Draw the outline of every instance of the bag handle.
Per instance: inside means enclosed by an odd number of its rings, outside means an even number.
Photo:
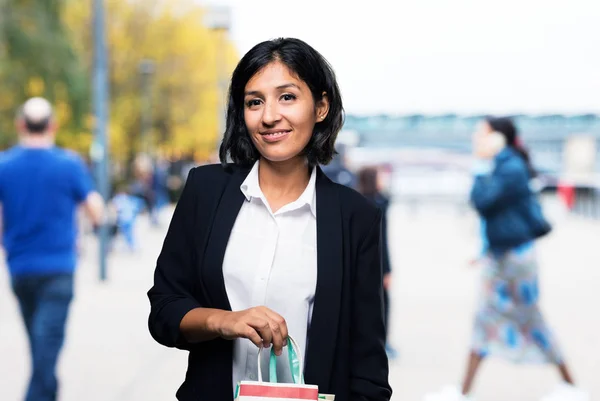
[[[288,343],[286,347],[288,351],[289,366],[291,371],[294,384],[304,384],[303,367],[303,361],[301,355],[300,349],[296,341],[290,336],[287,337]],[[277,383],[277,368],[276,360],[277,356],[271,346],[269,361],[269,382],[273,383]],[[261,353],[263,347],[260,347],[258,354],[258,382],[262,382]]]

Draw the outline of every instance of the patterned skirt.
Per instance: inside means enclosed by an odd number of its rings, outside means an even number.
[[[471,349],[483,356],[498,356],[516,363],[561,363],[562,359],[559,348],[540,311],[538,304],[539,296],[537,260],[533,246],[528,246],[521,249],[511,251],[500,257],[489,255],[485,257],[482,275],[482,286],[478,310],[476,315]]]

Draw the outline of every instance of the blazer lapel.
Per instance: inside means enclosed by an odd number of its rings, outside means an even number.
[[[222,267],[225,253],[231,232],[245,198],[239,187],[249,172],[245,170],[235,170],[227,184],[217,205],[207,243],[201,271],[202,281],[212,303],[211,307],[226,310],[232,310],[227,296]]]
[[[329,388],[336,344],[341,298],[343,271],[343,233],[341,212],[338,192],[333,184],[323,173],[319,167],[316,186],[317,222],[317,285],[306,353],[305,373],[306,383],[316,384],[323,390]]]

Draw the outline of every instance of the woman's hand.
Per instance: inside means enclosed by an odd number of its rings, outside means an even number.
[[[260,306],[236,312],[222,311],[214,317],[214,330],[220,337],[230,340],[238,338],[246,338],[250,340],[258,347],[268,347],[273,344],[276,355],[281,355],[282,348],[287,344],[288,330],[286,322],[284,318],[275,312],[264,306]]]

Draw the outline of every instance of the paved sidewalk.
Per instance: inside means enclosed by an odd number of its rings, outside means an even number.
[[[134,401],[175,400],[174,393],[185,373],[186,353],[163,347],[154,342],[147,330],[149,303],[145,294],[151,285],[155,261],[162,244],[165,229],[155,229],[150,227],[143,215],[137,227],[142,250],[134,255],[124,251],[114,252],[109,261],[109,279],[105,283],[98,280],[98,263],[95,238],[87,239],[78,271],[76,293],[70,314],[66,348],[61,359],[59,373],[62,378],[61,401]],[[0,362],[0,401],[19,401],[25,388],[29,369],[28,351],[24,329],[19,319],[16,302],[9,289],[5,269],[1,267],[0,278]]]
[[[395,272],[395,284],[392,301],[393,307],[392,337],[402,356],[392,364],[391,377],[395,392],[393,400],[421,400],[423,394],[460,381],[465,367],[476,301],[479,270],[467,264],[477,250],[477,223],[471,214],[461,215],[450,210],[425,208],[412,215],[405,209],[394,208],[390,237],[395,248],[392,255]],[[600,223],[564,217],[557,205],[547,205],[546,210],[555,223],[555,231],[537,244],[540,263],[541,306],[550,326],[554,329],[575,379],[592,394],[592,400],[600,400],[600,316],[597,309],[600,304],[600,244]],[[554,366],[518,366],[492,359],[485,362],[476,380],[475,394],[477,401],[534,401],[553,389],[559,377]]]
[[[397,205],[392,208],[390,217],[392,256],[395,273],[393,293],[392,341],[400,351],[400,358],[392,362],[391,377],[395,400],[420,400],[423,394],[459,380],[463,371],[475,302],[478,270],[466,266],[476,249],[476,225],[473,216],[457,214],[453,210],[430,207],[412,210]],[[149,335],[146,324],[149,306],[145,293],[150,288],[155,260],[162,244],[164,229],[152,229],[143,217],[138,227],[142,249],[138,254],[116,253],[110,259],[109,281],[101,283],[97,278],[97,260],[93,238],[87,242],[78,273],[76,296],[70,318],[66,346],[59,369],[62,378],[61,401],[153,401],[174,400],[174,393],[185,375],[186,353],[160,346]],[[550,324],[554,327],[576,378],[596,395],[600,394],[600,314],[596,311],[600,301],[600,244],[600,224],[576,219],[565,219],[557,223],[555,234],[540,243],[543,306]],[[29,370],[28,353],[25,336],[3,265],[0,269],[0,401],[21,401]],[[499,361],[490,361],[483,368],[476,384],[477,396],[479,401],[537,400],[556,383],[558,376],[551,367],[515,367]]]

